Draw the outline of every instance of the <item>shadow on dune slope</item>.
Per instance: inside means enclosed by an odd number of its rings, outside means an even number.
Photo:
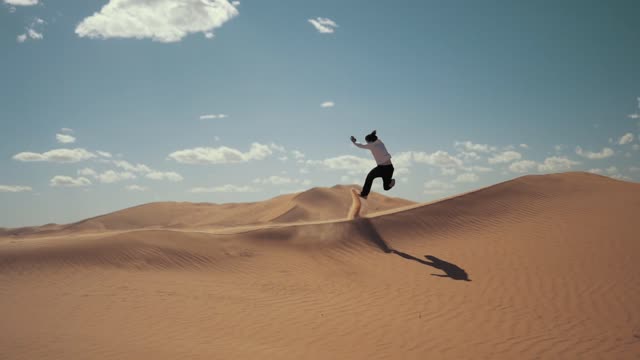
[[[471,281],[465,270],[454,264],[440,259],[431,255],[425,255],[426,260],[421,259],[390,247],[375,228],[369,218],[360,218],[355,220],[357,228],[358,228],[362,235],[372,242],[379,248],[386,253],[390,253],[395,254],[405,259],[415,261],[424,265],[430,266],[445,272],[445,274],[430,274],[433,276],[444,277],[448,277],[455,280]]]

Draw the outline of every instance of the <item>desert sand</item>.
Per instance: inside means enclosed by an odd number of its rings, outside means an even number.
[[[225,204],[156,203],[136,207],[70,224],[3,230],[0,241],[0,357],[4,359],[515,359],[640,359],[640,185],[582,172],[523,177],[424,205],[372,193],[367,201],[369,214],[347,220],[351,199],[349,186],[318,188],[253,204]]]

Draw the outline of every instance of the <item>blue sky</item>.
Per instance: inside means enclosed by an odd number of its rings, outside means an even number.
[[[524,175],[577,170],[595,172],[629,181],[640,181],[640,26],[638,1],[410,1],[399,3],[368,1],[323,1],[127,0],[53,1],[39,0],[0,0],[0,66],[0,226],[8,227],[72,221],[151,201],[237,202],[256,201],[312,187],[361,182],[373,163],[370,154],[351,145],[349,135],[361,139],[374,128],[392,153],[398,184],[387,194],[424,202]]]

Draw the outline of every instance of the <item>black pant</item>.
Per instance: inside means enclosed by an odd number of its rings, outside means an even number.
[[[393,165],[389,164],[390,165],[379,165],[372,169],[367,176],[362,190],[361,192],[361,196],[367,196],[369,193],[374,179],[382,176],[383,182],[383,186],[385,190],[390,190],[390,184],[393,175],[394,169]]]

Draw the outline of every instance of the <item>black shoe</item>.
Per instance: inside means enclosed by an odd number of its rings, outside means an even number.
[[[363,194],[359,194],[360,197],[366,200],[367,200],[368,195],[366,196],[361,195]]]
[[[392,189],[395,185],[396,182],[395,179],[391,179],[389,186],[389,189],[388,190]]]

